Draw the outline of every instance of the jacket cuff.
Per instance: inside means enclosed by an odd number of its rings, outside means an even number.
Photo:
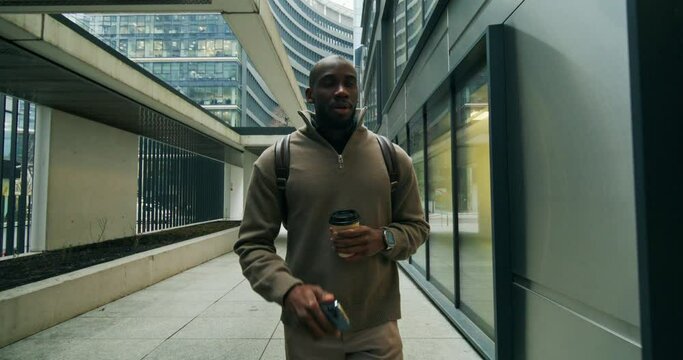
[[[276,280],[271,293],[275,302],[277,302],[280,306],[284,305],[284,298],[287,294],[294,286],[299,285],[304,283],[301,280],[292,276],[286,275]]]
[[[408,237],[408,234],[400,228],[391,225],[386,227],[393,235],[395,242],[394,248],[389,251],[382,251],[383,255],[389,259],[396,261],[408,259],[415,251],[414,245],[411,242]]]

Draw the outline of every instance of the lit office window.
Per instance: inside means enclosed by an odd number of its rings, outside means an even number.
[[[407,150],[412,160],[413,167],[417,177],[418,188],[420,197],[420,202],[424,211],[425,197],[425,182],[424,133],[424,123],[421,108],[408,123],[408,145]],[[428,244],[426,243],[417,249],[416,253],[411,258],[411,263],[424,275],[426,275],[427,265],[427,260],[426,255]]]
[[[153,43],[153,56],[156,57],[160,57],[162,56],[163,42],[160,40],[154,40]]]
[[[454,214],[453,207],[452,168],[451,157],[452,153],[449,102],[449,95],[446,91],[433,98],[427,106],[427,135],[428,141],[427,188],[429,202],[427,212],[431,229],[430,236],[429,268],[430,272],[430,281],[450,299],[455,301],[455,291],[453,229]]]
[[[396,3],[394,20],[395,38],[395,68],[396,74],[395,79],[398,80],[405,66],[407,60],[406,43],[406,15],[405,0],[398,0]]]
[[[120,39],[118,43],[118,51],[123,54],[127,56],[128,56],[128,40],[126,39]]]
[[[408,0],[407,7],[407,35],[408,57],[410,57],[417,43],[423,28],[422,0]]]
[[[457,199],[458,217],[460,300],[461,310],[467,314],[483,331],[493,338],[494,315],[493,311],[492,233],[489,134],[489,113],[487,68],[483,67],[467,80],[455,94],[455,98],[457,153],[458,195]]]
[[[144,57],[145,55],[145,41],[143,40],[136,40],[136,49],[134,56],[137,57]]]
[[[238,110],[226,109],[228,110],[211,110],[211,112],[223,122],[227,125],[235,127],[241,126],[240,123],[241,112]]]

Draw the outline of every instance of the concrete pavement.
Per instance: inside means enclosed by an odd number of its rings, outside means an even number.
[[[113,359],[130,360],[177,359],[238,359],[271,360],[284,359],[283,329],[279,320],[280,306],[265,301],[253,292],[241,272],[235,253],[229,253],[135,293],[0,349],[0,359]],[[481,359],[464,339],[403,273],[401,283],[403,319],[398,322],[404,342],[404,355],[407,360]],[[284,240],[278,239],[278,252],[285,253]]]

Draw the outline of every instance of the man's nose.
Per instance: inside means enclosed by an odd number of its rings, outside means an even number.
[[[339,84],[335,89],[334,94],[335,96],[340,97],[348,97],[349,95],[348,89],[342,84]]]

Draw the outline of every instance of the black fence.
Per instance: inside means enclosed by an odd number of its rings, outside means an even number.
[[[30,234],[32,203],[32,193],[35,134],[35,105],[29,102],[0,93],[0,107],[3,135],[0,139],[0,149],[2,153],[2,165],[0,169],[0,177],[2,181],[2,195],[0,199],[0,208],[2,212],[3,227],[0,233],[0,244],[1,256],[15,255],[28,252],[30,247]]]
[[[223,218],[224,192],[224,163],[201,155],[177,148],[145,137],[140,137],[139,148],[137,231],[141,233]]]

